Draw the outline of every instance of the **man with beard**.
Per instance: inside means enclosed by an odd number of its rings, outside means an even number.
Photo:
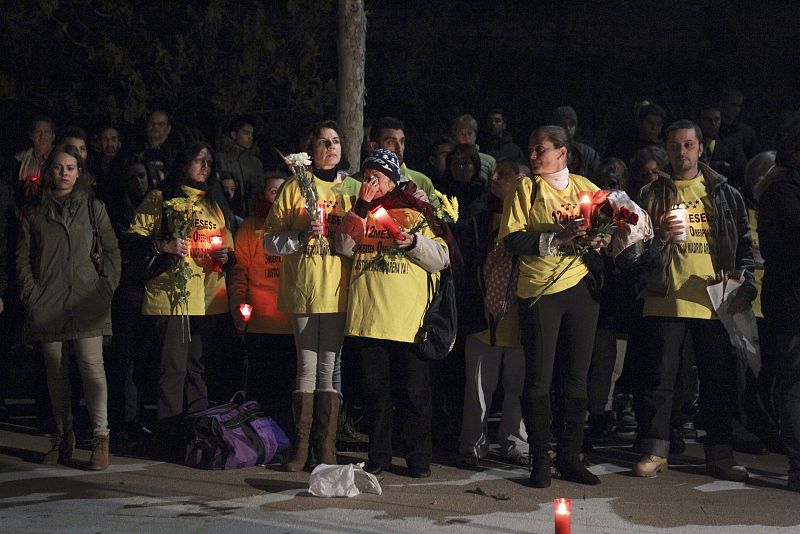
[[[733,378],[736,357],[727,332],[716,314],[707,291],[707,280],[720,273],[745,272],[745,281],[728,305],[728,313],[733,314],[747,310],[755,297],[753,253],[746,206],[740,193],[728,184],[726,178],[699,161],[704,151],[702,130],[690,121],[681,120],[674,123],[667,129],[667,150],[671,165],[671,178],[661,177],[642,188],[642,206],[648,211],[656,231],[649,249],[651,262],[648,272],[644,309],[645,323],[648,333],[648,349],[643,355],[640,372],[641,390],[637,411],[643,456],[633,469],[635,476],[651,477],[666,469],[670,440],[670,418],[676,377],[679,371],[681,347],[690,333],[694,344],[707,437],[704,443],[707,473],[718,478],[742,482],[748,479],[748,470],[735,462],[732,451],[732,419],[735,404]],[[672,210],[682,208],[688,217],[678,217]]]

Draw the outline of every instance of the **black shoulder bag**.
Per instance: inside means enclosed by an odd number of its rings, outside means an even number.
[[[436,360],[445,358],[453,349],[457,333],[457,313],[455,287],[450,266],[440,272],[438,291],[435,287],[432,275],[428,273],[428,282],[429,292],[433,297],[424,316],[422,324],[416,336],[416,344],[423,359]]]

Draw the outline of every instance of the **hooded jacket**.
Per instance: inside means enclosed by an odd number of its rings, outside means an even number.
[[[78,339],[111,334],[110,302],[120,279],[121,263],[117,240],[102,202],[88,196],[86,191],[76,190],[63,200],[52,200],[25,213],[17,250],[17,272],[21,298],[26,310],[26,332],[33,340],[48,342]],[[94,203],[98,238],[102,246],[104,259],[103,275],[98,275],[90,255],[92,247],[93,235],[89,212],[89,202]]]
[[[706,181],[706,190],[712,201],[715,214],[714,226],[717,247],[713,254],[714,265],[718,269],[726,272],[745,271],[745,282],[740,289],[740,294],[752,302],[758,293],[754,284],[754,264],[751,235],[748,220],[748,212],[742,195],[734,188],[727,183],[727,179],[703,163],[699,163],[699,168]],[[656,236],[651,240],[645,259],[646,293],[664,298],[671,290],[670,265],[672,260],[674,247],[666,245]],[[648,213],[655,226],[665,212],[676,203],[677,189],[671,178],[660,178],[642,188],[640,195],[640,204]]]

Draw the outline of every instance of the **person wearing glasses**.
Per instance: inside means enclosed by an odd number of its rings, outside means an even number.
[[[161,344],[157,408],[158,412],[158,430],[168,456],[178,452],[179,444],[175,430],[184,413],[191,413],[207,409],[208,403],[203,346],[214,330],[219,315],[229,312],[224,272],[234,261],[233,251],[234,219],[216,175],[213,151],[208,144],[196,141],[179,154],[172,172],[162,188],[151,191],[137,209],[129,231],[143,238],[138,240],[146,255],[155,254],[166,257],[163,272],[148,274],[153,277],[146,280],[142,311],[144,315],[154,316],[156,333]],[[176,198],[186,198],[193,204],[192,229],[186,238],[176,237],[163,202]],[[192,274],[188,281],[188,307],[178,303],[175,291],[176,273],[181,261],[187,262]],[[222,236],[222,247],[211,247],[210,236]]]
[[[325,464],[337,464],[335,445],[341,399],[336,388],[335,366],[343,343],[351,262],[338,254],[333,245],[333,235],[350,207],[349,197],[342,197],[342,170],[348,168],[342,157],[342,142],[335,121],[324,121],[312,127],[304,148],[311,158],[311,172],[318,196],[318,218],[312,218],[306,206],[306,200],[298,179],[294,177],[284,184],[264,223],[264,251],[273,256],[284,256],[283,267],[278,293],[278,310],[290,314],[297,355],[296,387],[292,395],[292,408],[295,420],[293,456],[284,468],[289,471],[301,471],[308,461],[312,422],[315,429],[316,459]]]
[[[587,377],[592,354],[599,307],[596,297],[598,285],[587,264],[587,255],[582,255],[578,247],[596,250],[609,245],[610,237],[588,237],[589,223],[580,217],[579,207],[581,192],[599,190],[588,178],[570,173],[567,167],[569,141],[565,130],[558,126],[542,126],[533,131],[529,139],[530,160],[533,178],[521,177],[505,201],[498,238],[510,253],[519,256],[519,275],[516,291],[519,302],[519,320],[522,346],[525,356],[525,376],[522,400],[523,415],[528,436],[531,471],[529,482],[532,487],[549,487],[551,483],[549,450],[551,421],[551,390],[557,343],[560,336],[565,342],[559,358],[562,378],[560,421],[554,426],[560,429],[555,466],[563,479],[589,485],[598,484],[600,479],[586,469],[580,458],[587,405]]]

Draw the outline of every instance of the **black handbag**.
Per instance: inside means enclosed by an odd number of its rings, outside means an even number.
[[[439,360],[445,358],[452,350],[455,344],[457,332],[457,314],[455,286],[450,267],[441,271],[438,288],[434,287],[433,276],[428,275],[429,290],[433,295],[416,338],[416,342],[421,358],[431,360]]]

